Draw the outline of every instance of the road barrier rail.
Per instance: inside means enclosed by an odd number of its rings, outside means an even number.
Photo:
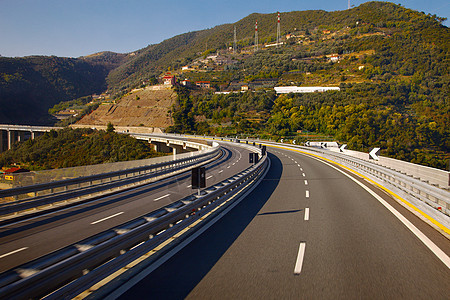
[[[450,192],[415,178],[369,161],[364,160],[338,153],[329,151],[318,151],[323,155],[335,161],[343,164],[354,169],[362,171],[374,177],[384,185],[392,186],[399,190],[403,191],[407,195],[423,202],[449,216],[450,216]]]
[[[357,171],[361,171],[370,176],[383,186],[387,186],[403,193],[407,200],[418,200],[432,207],[438,212],[450,216],[450,191],[440,188],[434,185],[430,184],[412,176],[404,174],[400,172],[378,164],[376,161],[366,160],[360,158],[329,150],[324,149],[286,144],[265,141],[263,143],[295,148],[311,154],[318,154],[323,157],[339,163]],[[259,143],[263,141],[256,141]]]
[[[107,193],[115,192],[119,190],[151,182],[183,172],[200,164],[204,164],[216,158],[223,153],[218,143],[213,146],[206,150],[177,155],[178,158],[166,157],[166,161],[151,163],[152,159],[146,160],[147,164],[137,167],[75,178],[58,180],[50,182],[28,185],[4,190],[0,190],[0,216],[10,216],[19,212],[45,206],[68,203],[68,201],[78,201]],[[65,170],[58,170],[59,175]],[[198,146],[204,148],[204,143]],[[158,157],[156,161],[162,160]],[[122,165],[122,163],[116,163]]]
[[[157,247],[170,238],[179,235],[175,240],[181,241],[191,235],[204,224],[213,219],[221,216],[227,208],[233,205],[255,187],[265,175],[270,164],[267,154],[262,156],[261,149],[254,147],[254,152],[258,152],[260,159],[258,163],[231,177],[201,191],[200,195],[194,194],[155,211],[151,213],[94,236],[8,271],[0,275],[0,299],[19,299],[43,297],[50,299],[72,298],[126,265]],[[156,260],[158,255],[150,256]]]

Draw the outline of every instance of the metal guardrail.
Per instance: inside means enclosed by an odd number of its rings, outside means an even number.
[[[424,182],[420,180],[404,174],[400,173],[377,164],[343,155],[338,153],[327,151],[319,151],[323,154],[350,167],[355,167],[375,177],[380,180],[385,184],[390,185],[410,195],[419,200],[424,202],[445,214],[450,216],[450,192]]]
[[[280,143],[264,142],[268,144],[280,145],[300,149],[303,151],[313,153],[319,153],[323,156],[358,171],[362,171],[374,177],[383,184],[393,187],[402,191],[416,199],[426,203],[450,217],[450,192],[432,185],[410,176],[398,172],[373,162],[327,150],[316,149],[311,147],[306,147]]]
[[[205,162],[216,156],[221,152],[220,147],[214,147],[207,151],[194,155],[160,163],[123,170],[88,176],[64,180],[15,188],[4,190],[0,190],[0,199],[4,200],[0,205],[0,215],[12,214],[25,210],[68,200],[73,199],[80,199],[85,196],[90,197],[121,188],[140,183],[147,183],[149,180],[180,171]]]
[[[0,299],[20,299],[42,297],[52,299],[71,298],[146,253],[177,233],[209,214],[216,217],[237,198],[262,179],[270,163],[266,154],[259,162],[236,175],[202,191],[201,195],[192,195],[169,205],[156,211],[87,239],[9,271],[0,275]],[[262,154],[258,148],[254,151]]]

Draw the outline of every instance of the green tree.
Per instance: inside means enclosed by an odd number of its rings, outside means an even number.
[[[110,122],[108,122],[106,130],[108,132],[114,132],[115,130],[115,129],[112,123]]]

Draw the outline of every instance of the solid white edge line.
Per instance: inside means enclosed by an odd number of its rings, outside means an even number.
[[[407,219],[388,203],[364,184],[343,171],[332,165],[321,160],[320,161],[329,166],[335,169],[343,174],[352,180],[359,185],[375,198],[393,214],[421,241],[447,266],[450,270],[450,257],[444,252],[435,244],[424,234]]]
[[[171,195],[170,194],[166,194],[166,195],[159,197],[153,200],[155,202],[167,197]]]
[[[306,243],[305,242],[301,242],[299,246],[299,249],[295,266],[294,270],[294,274],[297,275],[298,275],[301,273],[304,256],[306,245]]]
[[[28,247],[25,247],[18,249],[2,255],[0,255],[0,259],[5,257],[16,253],[24,250],[28,249]]]
[[[125,212],[120,212],[118,213],[117,213],[113,215],[107,217],[96,221],[89,224],[93,225],[99,223],[108,219],[115,217],[124,213]]]
[[[307,221],[309,220],[309,215],[310,209],[309,208],[305,208],[304,220]]]

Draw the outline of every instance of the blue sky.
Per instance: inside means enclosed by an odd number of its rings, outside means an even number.
[[[348,0],[317,0],[313,1],[299,0],[229,0],[225,1],[203,0],[157,0],[7,0],[0,0],[0,55],[10,57],[33,55],[53,55],[67,57],[77,57],[107,50],[122,53],[131,52],[182,33],[209,28],[226,23],[232,23],[254,12],[265,13],[296,11],[318,9],[333,11],[347,9]],[[405,7],[433,14],[450,19],[450,0],[397,0],[393,3],[401,4]],[[351,4],[357,6],[367,1],[351,0]],[[443,25],[449,26],[450,22],[448,19]]]

